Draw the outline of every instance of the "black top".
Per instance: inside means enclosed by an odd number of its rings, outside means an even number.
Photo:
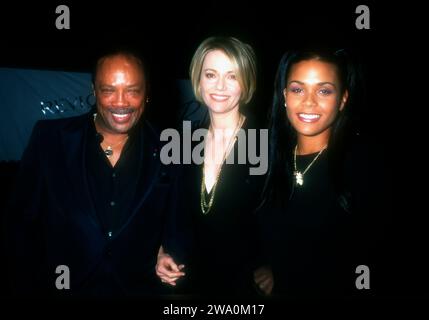
[[[96,209],[99,218],[107,238],[111,238],[121,226],[128,218],[132,211],[132,206],[136,188],[140,174],[140,169],[141,161],[139,157],[140,153],[140,135],[134,130],[130,133],[129,138],[124,146],[120,157],[113,168],[111,164],[107,158],[100,144],[101,135],[96,132],[94,122],[88,127],[88,139],[86,147],[86,159],[88,168],[87,172],[89,187]]]
[[[260,262],[255,210],[258,205],[264,179],[264,175],[249,175],[249,168],[253,166],[247,161],[243,164],[237,163],[237,154],[239,146],[238,140],[234,145],[235,163],[231,164],[224,163],[219,178],[215,192],[213,205],[207,214],[203,214],[200,205],[202,174],[203,166],[194,164],[183,167],[183,174],[178,184],[179,214],[182,218],[176,225],[181,225],[179,233],[185,233],[191,240],[191,245],[184,261],[186,276],[181,281],[185,287],[185,292],[199,296],[215,295],[213,296],[247,295],[256,293],[253,283],[253,271]],[[256,126],[246,121],[242,128],[246,131]],[[205,194],[208,200],[210,195]]]
[[[289,200],[284,208],[268,204],[261,215],[267,245],[266,249],[270,257],[274,276],[274,295],[303,296],[324,295],[342,295],[352,292],[355,287],[356,274],[355,269],[358,265],[367,263],[358,250],[356,215],[344,210],[340,205],[329,173],[328,160],[326,149],[304,175],[302,185],[295,185]],[[297,157],[297,169],[303,172],[315,157],[317,153]]]

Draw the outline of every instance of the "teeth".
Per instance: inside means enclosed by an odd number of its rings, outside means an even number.
[[[228,96],[213,95],[212,96],[213,98],[217,100],[224,100],[228,99]]]
[[[299,114],[299,116],[305,119],[311,120],[314,119],[320,118],[320,115],[316,114]]]
[[[120,118],[124,118],[128,116],[128,114],[117,114],[113,113],[113,116]]]

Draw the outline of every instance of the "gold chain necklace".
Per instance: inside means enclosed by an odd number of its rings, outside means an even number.
[[[240,118],[234,131],[233,135],[230,140],[227,148],[224,153],[222,161],[217,173],[215,182],[212,188],[210,198],[208,202],[206,201],[205,192],[205,175],[204,164],[202,170],[202,177],[200,197],[200,202],[201,210],[203,214],[207,214],[211,210],[214,200],[215,193],[218,181],[221,173],[222,167],[233,145],[237,138],[236,134],[242,125],[244,121],[244,117],[240,116]]]
[[[296,144],[294,151],[294,175],[296,180],[296,184],[302,186],[304,182],[304,175],[310,168],[313,164],[318,158],[321,154],[326,148],[327,146],[325,145],[319,152],[311,162],[305,169],[303,172],[298,171],[297,169],[296,160],[297,146]]]
[[[128,136],[127,136],[119,142],[113,145],[110,145],[110,144],[104,149],[102,145],[102,147],[104,151],[104,153],[109,159],[113,154],[113,148],[114,148],[124,142],[128,139]]]
[[[103,140],[100,144],[103,149],[104,154],[109,158],[113,155],[113,148],[114,148],[124,142],[128,139],[128,134],[126,137],[117,143],[113,145],[110,144],[109,143],[105,149],[102,145],[103,144]],[[96,112],[93,116],[94,118],[94,125],[96,120],[97,114]]]

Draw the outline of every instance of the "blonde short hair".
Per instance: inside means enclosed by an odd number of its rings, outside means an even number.
[[[204,103],[200,91],[200,82],[204,60],[207,54],[211,51],[216,50],[220,50],[225,53],[235,66],[237,79],[240,85],[242,92],[240,99],[240,104],[246,104],[250,102],[256,88],[256,59],[255,54],[251,46],[233,37],[209,37],[202,42],[197,49],[192,59],[190,66],[190,75],[193,91],[196,98],[199,102]]]

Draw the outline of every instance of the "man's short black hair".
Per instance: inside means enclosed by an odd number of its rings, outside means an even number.
[[[142,73],[144,77],[144,81],[146,93],[148,93],[149,89],[149,73],[144,56],[143,55],[140,50],[126,46],[119,46],[114,48],[110,48],[101,52],[98,56],[94,65],[92,75],[92,83],[95,87],[95,82],[98,71],[101,65],[106,58],[117,56],[123,56],[135,61],[140,68]]]

